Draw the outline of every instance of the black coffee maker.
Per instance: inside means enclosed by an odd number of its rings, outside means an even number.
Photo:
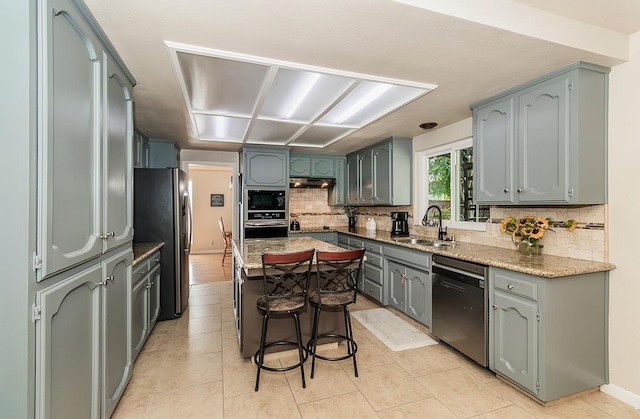
[[[392,223],[391,230],[391,236],[409,236],[408,217],[408,212],[391,212]]]

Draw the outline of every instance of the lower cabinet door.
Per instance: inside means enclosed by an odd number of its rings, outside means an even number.
[[[405,308],[405,268],[404,266],[392,261],[388,261],[388,270],[389,292],[389,304],[394,307],[404,312]]]
[[[148,332],[150,334],[159,317],[160,313],[160,289],[161,271],[161,267],[158,263],[151,271],[149,275],[148,292],[149,299],[148,308],[148,317],[149,321]]]
[[[149,332],[149,309],[148,305],[149,293],[149,276],[147,275],[132,287],[131,302],[131,339],[132,361],[136,359],[145,342]]]
[[[423,324],[428,325],[430,324],[429,319],[430,314],[428,304],[429,300],[428,295],[430,288],[430,282],[429,273],[413,269],[406,267],[406,277],[405,281],[406,287],[406,314]]]
[[[36,418],[100,418],[99,382],[100,372],[100,301],[102,274],[101,265],[96,265],[37,293],[36,304],[40,311],[40,319],[36,321]]]
[[[131,315],[130,300],[129,301],[131,266],[133,255],[130,248],[102,262],[104,277],[106,281],[102,294],[102,367],[103,372],[102,383],[102,409],[103,417],[110,417],[125,389],[132,372],[132,365],[131,348],[129,344]]]
[[[537,369],[538,351],[537,353],[538,341],[537,306],[535,302],[516,297],[495,290],[493,315],[490,321],[493,325],[494,335],[494,367],[496,371],[534,394],[538,393],[536,386],[538,378]]]

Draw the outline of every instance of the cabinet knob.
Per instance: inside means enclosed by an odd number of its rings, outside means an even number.
[[[520,193],[522,192],[522,188],[517,188],[517,192]]]
[[[509,191],[509,189],[508,188],[504,188],[504,193],[508,193]]]
[[[101,235],[98,237],[104,240],[108,239],[110,237],[114,237],[115,233],[112,231],[110,232],[108,232]]]
[[[106,277],[106,281],[113,281],[115,278],[115,276],[111,275]]]
[[[496,310],[498,309],[498,306],[494,304],[492,307],[495,311]]]
[[[508,284],[507,287],[510,291],[511,290],[515,287],[511,284]]]

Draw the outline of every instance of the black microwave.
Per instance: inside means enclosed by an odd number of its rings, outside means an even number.
[[[247,209],[251,211],[286,211],[286,204],[287,192],[284,190],[247,190]]]

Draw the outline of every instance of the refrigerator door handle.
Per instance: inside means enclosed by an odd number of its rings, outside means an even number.
[[[193,226],[192,214],[191,209],[189,195],[185,193],[184,200],[184,204],[187,215],[189,227],[188,230],[188,235],[186,239],[185,247],[184,252],[186,256],[190,254],[192,244]]]

